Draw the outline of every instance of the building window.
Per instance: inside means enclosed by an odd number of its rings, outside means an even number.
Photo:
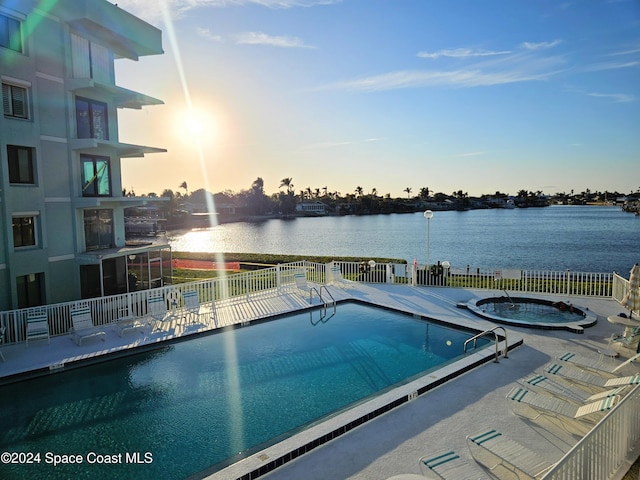
[[[114,247],[113,234],[113,211],[106,209],[92,209],[84,211],[85,246],[87,251],[110,248]]]
[[[8,145],[7,148],[8,162],[9,178],[9,182],[15,184],[35,184],[34,177],[33,148],[20,146]]]
[[[22,276],[16,277],[16,286],[18,302],[18,308],[26,308],[44,305],[44,273],[35,273]]]
[[[22,53],[22,43],[21,22],[15,19],[2,14],[0,14],[0,46]]]
[[[37,246],[36,216],[17,216],[12,218],[14,246],[16,248]]]
[[[82,195],[86,197],[103,196],[111,196],[110,173],[110,162],[108,157],[98,156],[81,155],[82,173]]]
[[[3,112],[5,116],[26,119],[28,118],[28,93],[27,88],[24,87],[2,82],[2,94]]]
[[[76,97],[76,104],[77,138],[93,138],[105,140],[109,139],[108,131],[107,104],[102,102]]]
[[[94,43],[83,37],[71,32],[72,70],[72,74],[74,78],[91,78],[103,83],[111,83],[111,54],[108,48],[98,44]]]

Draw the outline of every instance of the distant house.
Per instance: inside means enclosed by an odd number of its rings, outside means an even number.
[[[0,311],[126,292],[133,276],[143,289],[162,281],[162,260],[171,253],[168,243],[130,245],[125,240],[124,208],[146,204],[148,199],[123,195],[121,164],[165,149],[122,143],[119,139],[118,108],[139,109],[144,106],[163,104],[161,100],[117,86],[115,79],[115,59],[137,60],[142,56],[163,54],[161,31],[105,0],[80,0],[43,3],[30,0],[14,0],[0,5],[0,77],[2,86],[3,114],[0,118],[0,275]]]
[[[329,210],[329,206],[319,201],[315,202],[306,202],[300,203],[296,205],[296,212],[309,215],[326,215]]]

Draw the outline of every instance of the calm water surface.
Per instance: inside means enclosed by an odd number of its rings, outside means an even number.
[[[427,228],[427,222],[422,213],[363,216],[349,216],[269,220],[257,223],[244,222],[224,224],[208,229],[186,232],[169,232],[168,237],[174,250],[197,252],[233,252],[341,256],[363,256],[396,258],[426,263],[428,230],[430,263],[448,260],[453,267],[510,268],[564,270],[587,272],[618,272],[627,275],[632,265],[640,260],[640,218],[624,212],[618,207],[570,206],[553,206],[545,208],[435,212]]]

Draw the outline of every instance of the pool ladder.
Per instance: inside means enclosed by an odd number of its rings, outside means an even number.
[[[314,322],[313,317],[313,311],[310,311],[310,321],[314,326],[321,322],[324,323],[334,316],[336,312],[336,302],[326,286],[322,285],[319,290],[312,286],[309,290],[309,303],[312,303],[313,292],[315,292],[318,297],[322,303],[322,306],[319,310],[320,314],[320,318]],[[327,318],[328,310],[330,306],[334,307],[332,312]],[[322,295],[323,289],[330,300],[326,300]]]
[[[477,339],[487,335],[493,334],[495,342],[495,357],[494,362],[499,363],[498,356],[499,358],[499,337],[495,330],[499,329],[502,330],[504,334],[504,342],[503,357],[508,359],[508,342],[507,333],[505,329],[501,326],[497,326],[485,331],[465,341],[464,346],[464,353],[466,353],[468,344],[473,342],[473,347],[475,350],[477,343]]]

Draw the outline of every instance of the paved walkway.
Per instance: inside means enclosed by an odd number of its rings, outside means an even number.
[[[605,348],[611,334],[619,330],[605,319],[623,310],[618,303],[610,299],[540,295],[526,295],[565,301],[590,310],[598,316],[598,323],[581,335],[564,331],[553,331],[508,327],[509,336],[523,339],[525,344],[510,352],[509,358],[481,366],[319,447],[263,477],[269,480],[300,478],[307,480],[345,479],[384,480],[399,474],[419,474],[419,457],[453,449],[469,462],[481,478],[486,475],[470,456],[465,440],[466,436],[490,428],[494,428],[528,446],[553,462],[578,441],[575,437],[525,421],[511,412],[505,396],[517,380],[529,375],[556,357],[568,351],[587,356],[598,355],[598,349]],[[162,341],[200,332],[214,327],[297,310],[308,305],[308,300],[294,291],[282,294],[274,291],[255,296],[248,301],[222,302],[218,305],[216,322],[184,326],[176,324],[170,334],[130,332],[124,338],[109,330],[105,341],[88,342],[82,346],[76,346],[68,336],[53,338],[50,345],[45,342],[7,346],[2,349],[7,362],[0,362],[0,380],[30,371],[54,369],[75,362],[94,360],[99,356],[124,353],[131,348],[148,348]],[[330,288],[335,299],[357,299],[484,330],[491,324],[456,306],[477,296],[491,296],[494,292],[457,289],[358,284],[351,288]],[[260,454],[241,462],[256,461]]]

